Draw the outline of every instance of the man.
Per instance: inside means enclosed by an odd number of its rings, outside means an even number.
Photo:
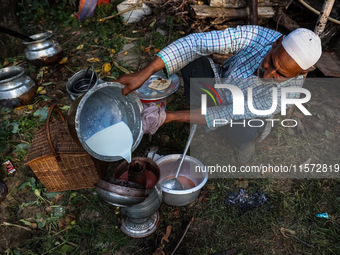
[[[158,53],[154,60],[141,71],[120,77],[117,81],[127,86],[121,91],[125,95],[138,88],[154,73],[162,69],[169,76],[181,70],[187,98],[189,96],[190,78],[215,78],[217,81],[222,78],[241,80],[233,84],[241,89],[246,100],[248,87],[262,84],[261,88],[253,92],[254,107],[259,110],[270,109],[272,102],[272,88],[275,87],[279,89],[287,87],[302,87],[304,74],[318,61],[322,52],[320,39],[316,34],[307,29],[297,29],[285,37],[276,31],[258,26],[239,26],[235,28],[229,28],[223,31],[214,31],[206,33],[191,34],[174,42]],[[221,98],[221,105],[208,107],[206,116],[201,114],[201,109],[186,111],[167,112],[164,124],[172,121],[201,124],[211,129],[213,120],[217,119],[236,120],[244,120],[261,117],[269,117],[255,115],[246,107],[244,115],[233,115],[233,99],[229,90],[216,90]],[[239,148],[239,162],[244,163],[251,159],[255,150],[254,142],[258,134],[259,128],[233,126],[227,125],[225,135]],[[219,67],[213,63],[211,59],[204,57],[214,53],[221,54],[234,54]],[[290,93],[289,98],[299,98],[300,93]],[[266,84],[262,79],[269,79],[276,81]],[[277,107],[274,114],[279,112],[281,108]]]

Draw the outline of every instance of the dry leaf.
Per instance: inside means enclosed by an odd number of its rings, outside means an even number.
[[[6,59],[3,63],[3,66],[5,66],[9,65],[9,61],[7,60]]]
[[[94,42],[97,43],[98,43],[98,39],[99,40],[97,36],[95,39],[94,37]]]
[[[59,61],[59,64],[63,64],[67,62],[68,58],[69,57],[64,57],[63,59]]]
[[[115,54],[115,50],[113,49],[111,49],[110,52],[111,54]]]
[[[38,86],[37,93],[41,94],[40,93],[41,91],[45,89],[41,86],[39,88]]]
[[[175,209],[172,213],[173,216],[178,217],[179,215],[179,209],[177,209],[179,208]]]
[[[207,189],[214,190],[215,190],[215,186],[210,184],[211,185],[206,186],[209,188]]]
[[[285,234],[294,235],[296,234],[296,231],[281,227],[280,230],[281,234],[285,237],[287,238],[290,237]]]
[[[112,68],[111,64],[109,63],[105,63],[103,66],[103,71],[105,72],[109,72]]]
[[[163,242],[164,241],[168,243],[169,243],[169,240],[168,239],[171,233],[172,227],[173,226],[167,226],[166,233],[162,238],[161,240],[161,244],[162,246],[164,245]]]
[[[80,50],[84,48],[84,45],[82,44],[78,46],[75,48],[78,50]]]
[[[155,54],[159,52],[161,49],[156,48],[155,50],[154,48],[154,52]]]
[[[38,226],[38,224],[34,222],[31,222],[30,225],[31,228],[36,229]]]
[[[97,58],[90,58],[86,60],[89,62],[99,62],[101,61]]]
[[[235,185],[240,188],[245,189],[249,188],[248,187],[248,181],[246,180],[240,180],[242,181],[237,180],[236,182],[235,180]]]

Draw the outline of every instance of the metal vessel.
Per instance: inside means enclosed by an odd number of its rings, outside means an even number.
[[[198,160],[197,159],[187,155],[184,160],[179,177],[180,176],[183,176],[188,179],[192,182],[194,187],[188,189],[178,190],[172,190],[162,186],[163,202],[170,205],[175,206],[184,206],[189,204],[195,200],[198,196],[202,188],[206,183],[208,179],[208,172],[195,172],[196,167],[203,169],[204,167],[203,163]],[[181,157],[181,154],[171,154],[159,158],[156,162],[160,169],[160,183],[162,183],[165,179],[174,177],[176,173],[177,168],[180,162],[179,158]]]
[[[56,41],[52,39],[54,33],[47,32],[41,33],[29,36],[34,40],[30,42],[26,41],[22,42],[26,47],[24,54],[27,61],[34,65],[41,66],[49,65],[53,65],[57,63],[62,59],[63,55],[63,50],[61,46]]]
[[[138,157],[132,159],[132,163],[122,162],[114,171],[113,178],[106,181],[101,181],[96,184],[96,188],[99,195],[103,200],[110,204],[118,207],[122,214],[122,218],[118,217],[119,226],[122,232],[127,235],[134,238],[143,238],[153,233],[158,226],[160,218],[158,210],[162,202],[162,191],[158,182],[160,177],[159,173],[159,169],[155,162],[148,158]],[[130,179],[136,180],[140,180],[140,172],[131,168],[143,168],[145,176],[141,179],[146,179],[145,186],[131,182]],[[135,172],[137,176],[132,176]]]
[[[84,94],[73,101],[68,112],[68,117],[67,119],[70,132],[73,138],[92,156],[100,160],[108,162],[118,161],[123,158],[119,156],[107,156],[98,154],[87,145],[86,140],[96,133],[110,126],[118,123],[122,121],[128,126],[132,133],[133,141],[131,152],[135,150],[139,144],[143,135],[141,115],[142,109],[142,104],[135,93],[129,93],[126,97],[122,93],[123,84],[115,82],[106,82],[97,85]]]
[[[17,66],[13,66],[0,69],[0,105],[10,108],[28,104],[31,102],[34,97],[37,88],[33,80],[29,76],[25,75],[25,71],[23,67]]]

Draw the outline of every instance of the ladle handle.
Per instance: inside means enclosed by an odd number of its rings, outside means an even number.
[[[0,32],[2,32],[10,35],[21,39],[26,41],[29,42],[35,41],[34,39],[30,38],[30,37],[20,33],[12,30],[10,29],[5,28],[1,26],[0,27]]]
[[[187,141],[185,149],[180,162],[177,170],[175,178],[177,179],[178,176],[182,165],[184,161],[186,155],[189,147],[191,143],[193,137],[196,131],[197,125],[198,124],[193,124],[190,131],[189,137]]]

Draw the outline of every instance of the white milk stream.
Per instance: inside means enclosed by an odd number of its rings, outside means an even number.
[[[92,136],[86,140],[87,145],[95,152],[100,155],[107,156],[122,156],[129,164],[131,161],[131,150],[133,142],[133,137],[131,131],[127,125],[122,121],[118,123],[108,127],[96,133]]]

